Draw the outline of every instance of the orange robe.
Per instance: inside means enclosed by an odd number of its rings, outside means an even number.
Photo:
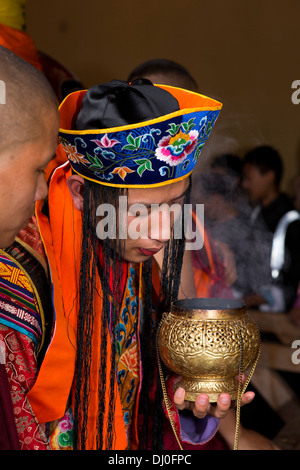
[[[79,309],[78,304],[78,293],[81,253],[81,213],[76,210],[66,184],[67,178],[72,174],[70,166],[67,162],[65,165],[56,169],[51,179],[49,190],[49,218],[42,214],[42,202],[37,204],[36,214],[50,269],[53,288],[53,299],[55,314],[55,331],[39,373],[35,384],[29,393],[28,398],[35,414],[40,423],[55,421],[64,416],[72,388],[75,370],[77,317]],[[94,339],[91,369],[93,378],[90,403],[88,429],[95,429],[98,406],[97,398],[99,361],[100,341],[100,317],[96,316],[94,324]],[[116,404],[114,419],[114,425],[117,430],[114,446],[117,449],[125,449],[127,445],[123,415],[118,390],[115,390]],[[100,280],[98,280],[95,311],[101,311]],[[89,433],[87,448],[93,449],[96,445],[94,433]],[[110,356],[110,341],[107,341],[108,347],[107,355]],[[109,377],[110,367],[107,363],[107,377]],[[61,155],[59,146],[58,151],[58,158],[65,155]],[[107,395],[106,400],[107,410],[109,397]]]
[[[0,23],[0,45],[10,50],[17,55],[35,67],[42,72],[42,67],[39,59],[39,55],[35,47],[33,39],[25,32]]]

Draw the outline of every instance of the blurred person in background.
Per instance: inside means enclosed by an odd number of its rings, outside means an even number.
[[[252,228],[264,224],[267,230],[265,236],[270,238],[270,257],[266,258],[265,263],[269,268],[271,279],[269,286],[265,286],[264,298],[268,301],[260,303],[261,310],[286,312],[291,308],[296,298],[300,277],[300,252],[299,248],[300,230],[300,215],[294,208],[292,200],[281,189],[281,184],[283,173],[283,164],[281,156],[278,151],[270,146],[266,145],[255,148],[246,154],[243,161],[243,185],[253,209],[251,216]]]

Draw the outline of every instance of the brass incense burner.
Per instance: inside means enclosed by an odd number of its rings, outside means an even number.
[[[245,305],[241,301],[222,299],[188,299],[174,302],[169,313],[164,313],[159,329],[157,341],[159,355],[166,366],[176,374],[182,376],[182,380],[176,385],[185,389],[185,399],[194,402],[199,393],[207,393],[210,402],[216,402],[220,393],[225,392],[231,395],[232,400],[237,400],[239,383],[235,377],[255,366],[260,352],[260,335],[257,325],[247,314]]]

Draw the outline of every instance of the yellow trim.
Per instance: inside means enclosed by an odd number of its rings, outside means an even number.
[[[117,127],[102,129],[78,130],[71,130],[60,128],[59,131],[65,133],[73,135],[102,134],[110,133],[133,129],[146,127],[151,125],[172,119],[174,117],[188,114],[197,112],[208,111],[212,111],[221,110],[223,106],[222,103],[212,98],[207,97],[207,96],[192,92],[188,93],[203,97],[205,99],[209,99],[215,102],[217,105],[213,106],[190,108],[185,108],[151,120],[145,121],[141,123],[136,123],[129,125]],[[86,90],[80,90],[72,93],[67,96],[62,102],[59,107],[60,111],[64,103],[70,96],[75,94],[79,94]],[[180,88],[174,87],[167,87],[164,89],[171,88],[181,90]]]
[[[166,90],[172,89],[182,91],[182,90],[186,91],[189,95],[194,95],[199,96],[205,99],[209,99],[214,102],[219,103],[219,105],[223,106],[221,102],[220,102],[216,99],[200,93],[193,91],[170,85],[156,83],[152,85],[162,88]]]
[[[220,110],[222,108],[222,104],[220,107],[191,108],[186,109],[177,111],[152,120],[147,121],[143,121],[142,123],[131,124],[131,125],[102,129],[80,130],[69,130],[61,128],[60,127],[59,131],[67,134],[75,135],[102,134],[111,133],[130,130],[134,129],[147,127],[161,122],[170,120],[174,117],[194,113],[196,112]]]
[[[178,182],[186,178],[192,174],[193,170],[191,171],[187,174],[178,178],[158,183],[145,185],[140,184],[133,184],[129,185],[123,184],[112,184],[104,182],[101,182],[98,180],[87,177],[75,170],[70,162],[71,168],[72,166],[73,171],[83,178],[96,183],[106,186],[124,188],[130,188],[149,189],[157,187],[165,186],[173,183]]]
[[[37,301],[40,315],[41,316],[42,326],[42,338],[40,344],[37,349],[37,355],[38,355],[44,343],[45,335],[45,322],[44,313],[39,295],[37,290],[32,280],[25,269],[24,268],[19,262],[5,251],[2,249],[0,249],[0,253],[7,257],[18,266],[19,269],[24,273],[30,284]]]

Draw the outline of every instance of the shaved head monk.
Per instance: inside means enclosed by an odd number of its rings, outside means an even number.
[[[16,235],[34,213],[34,205],[37,200],[45,198],[47,194],[47,188],[43,171],[55,154],[57,143],[59,120],[56,98],[49,83],[41,73],[7,49],[0,47],[0,78],[1,82],[0,127],[0,247],[5,248],[13,242]]]
[[[47,446],[35,418],[32,414],[28,405],[26,395],[34,382],[38,364],[38,353],[45,323],[41,313],[45,311],[32,286],[33,272],[29,265],[32,253],[26,250],[25,244],[16,244],[16,235],[23,228],[34,213],[36,201],[47,196],[47,186],[43,171],[56,152],[59,123],[59,117],[56,98],[49,83],[39,71],[7,49],[0,46],[0,228],[0,449],[5,450],[29,448],[36,449],[43,449]],[[43,281],[43,272],[35,267],[35,275]]]

